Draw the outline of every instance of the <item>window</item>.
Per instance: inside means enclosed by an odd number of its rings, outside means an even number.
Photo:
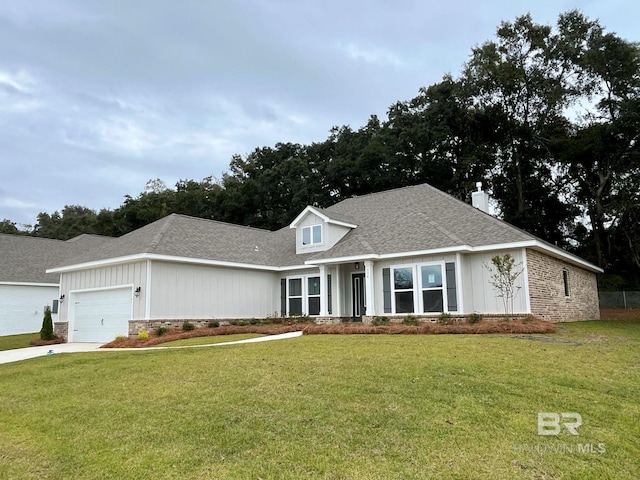
[[[322,225],[318,224],[313,226],[303,227],[302,232],[302,244],[305,246],[309,246],[318,245],[322,243]]]
[[[565,297],[569,297],[570,295],[569,282],[569,274],[568,270],[563,270],[563,275],[564,293]]]
[[[445,294],[448,286],[445,271],[445,264],[441,262],[393,267],[386,275],[383,268],[383,292],[390,300],[384,300],[386,313],[402,314],[411,313],[434,313],[448,311],[449,306]],[[455,290],[452,294],[455,301]]]
[[[296,278],[294,279],[289,279],[288,292],[289,304],[288,315],[302,315],[302,278]]]
[[[444,312],[443,297],[443,290],[442,265],[426,265],[420,267],[421,273],[421,283],[423,311],[424,313],[435,312]]]
[[[394,286],[395,308],[395,313],[414,313],[413,271],[413,267],[402,267],[400,268],[394,268]]]
[[[320,315],[321,299],[320,276],[303,276],[305,277],[289,278],[287,281],[287,287],[286,298],[288,309],[285,313],[289,315]]]

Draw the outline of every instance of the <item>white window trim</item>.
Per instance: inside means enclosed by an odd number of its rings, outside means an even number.
[[[434,261],[432,262],[425,262],[416,265],[416,273],[419,285],[418,291],[420,315],[438,315],[449,312],[447,293],[446,270],[446,266],[444,261]],[[443,305],[443,312],[426,312],[422,313],[424,310],[423,297],[422,292],[425,290],[436,290],[440,289],[442,293]],[[433,288],[423,287],[421,269],[424,266],[433,266],[435,265],[441,266],[440,267],[442,282],[442,286]]]
[[[417,305],[416,288],[416,268],[415,264],[399,264],[390,266],[390,271],[391,295],[391,299],[392,315],[414,315],[416,314],[415,310]],[[397,313],[396,308],[396,292],[404,292],[411,291],[408,289],[402,289],[396,290],[395,285],[395,269],[400,269],[402,268],[408,268],[412,270],[413,285],[412,289],[413,293],[413,298],[414,312],[410,313]]]
[[[391,283],[391,306],[393,315],[409,315],[436,316],[445,313],[449,313],[447,294],[447,290],[445,261],[433,261],[429,262],[423,262],[415,264],[398,264],[389,266],[391,275],[390,281]],[[443,312],[423,312],[424,307],[422,295],[423,287],[422,282],[421,267],[426,266],[432,266],[434,265],[440,265],[442,281],[442,287],[436,288],[427,288],[427,290],[435,290],[440,289],[442,293],[443,305]],[[414,312],[410,313],[397,313],[396,308],[396,292],[406,292],[410,289],[404,289],[396,290],[395,285],[395,278],[394,269],[409,268],[412,270],[413,282],[413,296]]]
[[[323,300],[322,281],[320,284],[320,293],[316,295],[309,295],[308,290],[308,278],[320,278],[320,274],[314,274],[299,275],[289,276],[285,277],[286,291],[286,316],[290,316],[290,304],[289,300],[292,298],[302,298],[302,316],[311,316],[315,317],[320,315],[312,315],[308,313],[309,298],[319,297],[321,305]],[[289,280],[295,280],[300,278],[302,285],[301,296],[290,296],[289,285]],[[323,310],[320,307],[320,312]]]
[[[315,225],[306,226],[302,227],[301,234],[301,243],[303,248],[307,248],[319,246],[323,244],[323,224],[313,224]],[[314,242],[313,233],[315,227],[319,227],[320,231],[320,238],[319,242]],[[310,243],[306,244],[304,242],[304,231],[309,228],[309,233]]]

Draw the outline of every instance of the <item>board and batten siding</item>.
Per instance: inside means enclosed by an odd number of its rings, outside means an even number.
[[[492,266],[491,258],[497,255],[509,254],[516,260],[516,269],[525,269],[525,260],[522,248],[503,251],[461,255],[461,273],[464,296],[464,312],[460,313],[505,314],[503,298],[499,297],[499,293],[491,283],[491,271],[487,268]],[[513,304],[513,314],[529,313],[527,276],[525,271],[515,281],[516,291]]]
[[[280,275],[273,272],[247,269],[194,265],[159,261],[153,261],[151,268],[151,283],[152,293],[150,304],[150,319],[194,319],[259,318],[271,315],[280,310]]]
[[[0,284],[0,336],[39,332],[42,326],[45,306],[52,306],[53,300],[59,297],[57,285],[48,286],[18,285]],[[55,321],[56,315],[52,315]]]
[[[132,319],[145,319],[145,297],[147,293],[147,261],[140,261],[77,271],[61,274],[61,293],[65,295],[68,300],[60,304],[60,310],[59,321],[64,322],[68,321],[69,304],[71,300],[70,293],[76,291],[94,290],[98,289],[128,286],[132,288],[141,287],[141,295],[133,299]]]

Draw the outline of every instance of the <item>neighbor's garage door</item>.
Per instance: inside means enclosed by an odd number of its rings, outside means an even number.
[[[131,318],[132,308],[132,292],[130,288],[74,293],[73,298],[73,320],[71,342],[111,342],[117,335],[128,335],[128,323]]]

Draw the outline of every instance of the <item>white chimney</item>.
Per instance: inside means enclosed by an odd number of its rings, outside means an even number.
[[[486,213],[489,213],[489,195],[482,190],[482,182],[477,182],[475,187],[479,190],[472,192],[472,206]]]

